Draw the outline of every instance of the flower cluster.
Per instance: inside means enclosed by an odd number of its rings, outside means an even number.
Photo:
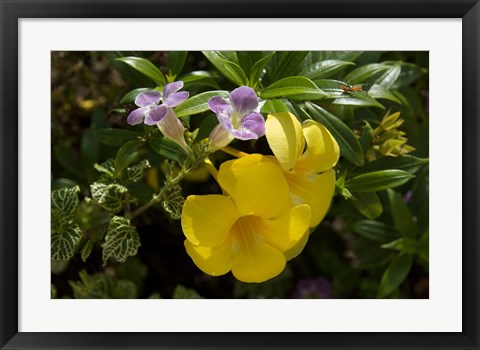
[[[284,269],[287,259],[294,257],[304,246],[310,221],[310,207],[306,205],[294,205],[290,199],[288,185],[282,171],[274,161],[268,157],[258,154],[253,154],[239,159],[223,163],[218,173],[218,181],[225,193],[220,195],[189,196],[184,205],[182,215],[182,227],[186,237],[185,244],[187,252],[199,268],[206,273],[214,276],[223,275],[231,270],[236,279],[246,282],[261,282],[276,276]]]
[[[238,153],[242,157],[224,162],[214,174],[224,194],[192,195],[186,199],[182,209],[181,224],[186,239],[184,243],[187,253],[198,267],[207,274],[217,276],[231,272],[239,280],[245,282],[263,282],[276,276],[284,270],[286,262],[300,254],[307,242],[310,230],[319,224],[327,212],[334,194],[335,182],[335,173],[333,169],[339,158],[338,144],[328,130],[320,123],[310,120],[300,123],[296,116],[290,113],[270,113],[266,119],[258,112],[259,99],[252,88],[243,86],[232,91],[228,100],[218,95],[207,100],[209,109],[217,115],[218,123],[209,136],[209,152],[212,153],[227,146],[233,139],[250,140],[265,136],[274,155]],[[148,125],[157,125],[163,134],[187,150],[184,134],[185,128],[175,114],[173,108],[188,98],[188,92],[178,92],[184,85],[180,81],[165,85],[163,92],[149,91],[139,94],[134,103],[139,107],[127,117],[130,124],[144,123]]]
[[[189,148],[185,141],[184,134],[185,128],[172,109],[179,105],[188,98],[189,94],[187,91],[178,92],[184,85],[182,81],[177,81],[165,85],[162,92],[154,90],[144,92],[139,94],[135,100],[135,104],[139,107],[131,112],[126,121],[131,125],[139,124],[143,122],[148,125],[157,125],[163,135],[180,145],[184,150],[188,152]]]
[[[384,156],[397,157],[411,152],[416,149],[412,146],[407,144],[408,140],[405,132],[397,129],[404,123],[404,120],[400,118],[400,112],[385,116],[378,127],[374,129],[372,133],[373,139],[373,147],[367,153],[367,157],[370,161],[376,159],[376,152],[377,152]]]
[[[215,276],[231,272],[239,280],[245,282],[263,282],[276,276],[283,271],[286,261],[295,257],[302,251],[307,242],[310,228],[317,226],[326,214],[333,196],[335,184],[335,173],[333,169],[339,157],[339,146],[326,128],[314,121],[309,120],[301,124],[292,113],[276,113],[268,115],[265,127],[266,138],[275,156],[253,154],[222,163],[217,176],[217,180],[223,191],[224,195],[189,196],[184,205],[182,215],[182,227],[186,237],[185,245],[187,252],[198,267],[206,273]]]

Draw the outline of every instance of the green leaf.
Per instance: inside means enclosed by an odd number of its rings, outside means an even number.
[[[352,192],[374,192],[396,187],[397,187],[407,182],[415,176],[401,170],[392,169],[388,170],[377,171],[356,176],[346,181],[346,187]]]
[[[97,274],[89,276],[86,271],[82,270],[79,274],[81,280],[76,282],[68,281],[73,291],[73,294],[76,299],[86,299],[93,298],[91,299],[107,298],[106,294],[103,289],[104,285],[101,279],[97,277]]]
[[[70,259],[74,254],[76,247],[79,243],[82,236],[82,233],[78,225],[73,221],[79,202],[78,198],[79,186],[68,188],[64,188],[57,190],[51,191],[51,259],[55,261]]]
[[[375,84],[377,84],[386,88],[387,89],[391,89],[396,81],[400,75],[401,71],[401,65],[399,64],[395,64],[392,66],[381,76],[375,80]]]
[[[370,240],[383,243],[388,242],[395,239],[399,237],[398,233],[396,233],[395,229],[382,222],[373,220],[359,220],[352,225],[352,230],[356,233],[365,238]]]
[[[392,261],[388,268],[383,275],[380,284],[378,292],[378,298],[383,298],[387,296],[391,293],[404,281],[411,269],[413,262],[413,256],[409,254],[400,254]]]
[[[94,130],[97,129],[102,128],[106,128],[110,126],[108,121],[107,118],[107,113],[102,109],[97,109],[92,113],[91,117],[90,128]]]
[[[253,67],[251,68],[250,75],[250,82],[251,86],[255,88],[257,85],[261,76],[261,75],[269,61],[271,60],[275,53],[275,51],[273,51],[254,63]]]
[[[135,100],[138,95],[143,92],[153,90],[150,88],[138,88],[128,92],[128,93],[123,96],[119,103],[122,104],[130,104],[134,103]]]
[[[350,85],[346,83],[338,80],[324,79],[319,80],[315,80],[315,84],[326,93],[326,98],[334,98],[333,104],[340,105],[358,106],[369,107],[378,107],[384,109],[384,106],[374,99],[370,94],[365,91],[355,91],[347,92],[342,89],[342,86],[346,87]]]
[[[416,222],[419,229],[419,232],[423,232],[429,228],[429,223],[430,219],[429,210],[430,205],[429,200],[429,169],[425,167],[426,168],[420,169],[414,182],[411,190],[412,194],[411,198],[408,204],[412,211],[415,215],[417,220]]]
[[[170,216],[174,220],[180,220],[181,218],[183,205],[185,200],[181,192],[181,186],[177,185],[173,187],[166,190],[164,195],[164,199],[162,205],[164,209]]]
[[[239,86],[248,85],[248,80],[244,72],[240,66],[236,63],[225,58],[217,51],[201,51],[205,56],[212,64],[217,70],[229,80]]]
[[[83,177],[83,170],[81,166],[81,160],[78,152],[70,148],[65,147],[61,146],[54,146],[54,154],[56,159],[64,169],[68,172],[70,176],[76,179],[81,180]]]
[[[118,175],[120,175],[124,169],[134,162],[137,157],[139,153],[138,149],[142,142],[137,140],[133,140],[124,144],[118,151],[114,162],[115,172]]]
[[[326,79],[321,79],[319,80],[315,80],[314,82],[317,86],[319,88],[325,93],[326,93],[326,98],[336,98],[340,97],[344,94],[344,90],[340,87],[343,86],[347,86],[348,84],[344,82],[338,80]]]
[[[141,73],[147,77],[153,80],[156,84],[161,85],[165,85],[166,81],[165,77],[161,71],[152,63],[144,58],[136,57],[121,57],[116,59],[117,60],[125,63]]]
[[[83,262],[86,262],[89,256],[90,256],[94,246],[94,242],[92,239],[88,239],[84,245],[81,250],[81,258]]]
[[[175,114],[179,117],[183,117],[197,114],[209,111],[208,100],[212,97],[216,96],[220,96],[226,98],[230,97],[228,91],[218,90],[216,91],[211,91],[202,93],[194,96],[188,99],[181,104],[175,108]]]
[[[106,174],[112,177],[114,177],[115,169],[114,160],[112,159],[108,159],[108,160],[100,164],[96,164],[94,165],[94,169],[101,173]]]
[[[182,285],[177,285],[174,290],[172,298],[175,299],[204,299],[193,289],[187,288]]]
[[[402,170],[409,173],[413,175],[424,165],[428,164],[429,160],[425,158],[419,158],[414,156],[408,155],[405,155],[397,157],[384,157],[367,163],[361,168],[356,169],[356,173],[360,174],[365,173],[383,170],[394,169]]]
[[[303,123],[303,121],[312,119],[312,117],[307,113],[305,109],[305,105],[303,104],[294,103],[288,102],[287,104],[290,108],[293,114],[296,115]]]
[[[165,158],[176,161],[178,161],[179,154],[181,154],[182,150],[180,146],[174,142],[170,140],[165,138],[162,135],[158,134],[149,139],[149,144],[153,151]]]
[[[307,51],[283,51],[279,52],[276,52],[274,58],[270,63],[269,67],[271,67],[271,81],[274,82],[282,78],[294,75],[298,70],[300,66],[309,52]]]
[[[142,161],[135,165],[127,168],[125,171],[125,178],[129,181],[133,182],[137,182],[141,180],[143,176],[145,170],[151,167],[151,166],[148,160],[142,160]]]
[[[56,178],[58,179],[53,179],[51,182],[51,191],[56,190],[64,188],[69,188],[74,187],[79,185],[74,181],[66,178]]]
[[[137,296],[137,288],[135,284],[131,281],[123,280],[117,280],[117,282],[114,286],[114,287],[111,291],[111,298],[114,299],[135,299]]]
[[[72,217],[67,217],[63,214],[62,210],[51,208],[51,233],[56,232],[60,230],[65,226],[68,226],[70,221],[72,220]]]
[[[363,129],[362,133],[359,139],[362,148],[364,153],[365,153],[369,150],[372,145],[372,136],[373,130],[368,122],[364,121],[365,125]],[[364,169],[365,165],[370,163],[367,163],[362,167],[359,169]],[[385,169],[380,169],[383,170]]]
[[[371,247],[366,251],[362,252],[359,256],[359,260],[356,266],[357,269],[363,269],[368,270],[382,266],[386,264],[391,260],[392,256],[392,252],[388,250],[379,247],[376,245]]]
[[[52,260],[56,261],[61,260],[67,260],[71,258],[74,254],[76,247],[80,241],[82,233],[78,225],[74,224],[73,222],[69,222],[69,223],[56,229],[57,230],[52,230],[51,237],[51,256]]]
[[[359,193],[353,192],[353,196],[350,200],[355,207],[356,207],[358,211],[366,217],[370,219],[374,219],[378,217],[382,214],[383,210],[383,206],[381,202],[376,193],[370,192]]]
[[[401,238],[395,240],[381,245],[382,249],[389,249],[412,254],[416,254],[418,246],[417,242],[411,239]]]
[[[207,86],[215,88],[220,90],[220,87],[216,81],[214,75],[207,71],[194,71],[177,78],[182,81],[183,81],[186,88],[197,85],[202,86]]]
[[[181,72],[183,68],[186,61],[188,55],[188,51],[169,51],[168,54],[168,66],[170,71],[173,75],[178,76]]]
[[[224,50],[220,51],[215,51],[220,57],[226,60],[228,60],[237,64],[239,64],[238,56],[236,51],[229,51]]]
[[[144,136],[140,133],[128,130],[113,128],[106,128],[104,129],[100,129],[94,130],[94,134],[97,139],[100,143],[109,145],[114,146],[121,146],[126,142],[130,140],[136,139],[139,137]]]
[[[232,60],[237,63],[238,63],[247,76],[249,76],[253,67],[254,63],[261,59],[264,55],[264,51],[235,51],[235,54],[236,60]]]
[[[86,130],[83,134],[80,147],[81,151],[81,157],[83,170],[86,175],[90,183],[95,177],[95,172],[93,168],[94,164],[98,161],[99,155],[99,145],[95,136],[92,130]]]
[[[111,51],[107,51],[103,53],[109,61],[111,66],[120,73],[124,79],[132,83],[136,86],[140,86],[145,87],[150,86],[155,87],[153,81],[129,65],[117,60],[117,58],[126,57],[134,55],[134,52]]]
[[[411,84],[424,74],[425,74],[429,71],[414,64],[409,63],[405,62],[401,62],[401,72],[399,76],[393,85],[391,89],[398,89],[402,88]]]
[[[292,76],[277,81],[266,88],[260,93],[260,97],[266,99],[271,99],[281,97],[287,97],[291,99],[304,100],[313,100],[325,98],[326,94],[315,85],[310,79],[300,76]]]
[[[90,275],[84,270],[79,272],[80,280],[78,281],[68,281],[73,291],[73,294],[76,299],[133,299],[137,297],[137,289],[134,283],[130,281],[124,280],[102,273],[97,273]]]
[[[51,260],[51,263],[50,268],[52,273],[58,275],[64,272],[68,266],[70,262],[70,260]]]
[[[363,165],[364,157],[362,148],[358,140],[349,127],[346,125],[339,119],[324,109],[314,104],[307,102],[306,105],[308,111],[311,117],[325,126],[333,135],[340,147],[341,155],[356,165]]]
[[[373,84],[368,91],[368,94],[372,97],[378,99],[384,99],[389,100],[396,103],[401,104],[401,101],[388,89],[380,85],[376,84]]]
[[[348,93],[343,90],[342,87],[346,87],[351,86],[345,82],[340,80],[328,79],[320,79],[313,82],[326,94],[326,98],[338,98],[342,97],[349,98],[347,97],[353,98],[352,92]]]
[[[366,91],[353,91],[351,92],[344,92],[342,96],[335,99],[332,103],[336,105],[358,106],[361,107],[377,107],[385,110],[385,107],[368,94]]]
[[[416,238],[417,228],[409,208],[404,202],[400,194],[393,191],[394,190],[388,190],[388,196],[390,207],[390,212],[392,216],[395,226],[402,236],[406,238]]]
[[[418,255],[428,266],[429,260],[429,230],[426,230],[422,236],[419,243],[418,250]]]
[[[287,104],[283,101],[279,99],[268,99],[270,100],[266,100],[264,105],[262,106],[261,111],[263,113],[272,113],[287,112],[291,112],[291,111]]]
[[[109,178],[104,175],[99,178],[99,180],[91,184],[90,188],[92,197],[99,206],[104,209],[111,212],[116,213],[122,210],[125,195],[128,191],[127,188],[115,182]]]
[[[202,121],[199,127],[199,130],[196,136],[195,141],[197,142],[209,137],[209,136],[211,132],[219,123],[217,118],[216,115],[209,115]]]
[[[386,70],[391,69],[389,65],[377,63],[371,63],[373,64],[368,64],[355,69],[346,76],[345,79],[347,81],[351,84],[356,84],[361,83],[365,81],[373,76]]]
[[[326,60],[317,62],[306,67],[302,72],[306,77],[312,79],[312,80],[317,79],[324,79],[328,78],[332,76],[346,67],[350,65],[356,65],[352,62],[339,60]]]
[[[79,202],[78,198],[78,194],[80,190],[79,186],[75,186],[70,188],[64,188],[57,190],[52,191],[51,196],[51,208],[59,210],[63,213],[62,214],[68,217],[73,217],[77,208]]]
[[[123,217],[115,216],[110,220],[108,231],[105,237],[105,241],[102,245],[103,251],[102,257],[105,264],[109,258],[113,258],[119,262],[125,262],[128,257],[136,255],[138,248],[140,245],[140,239],[135,227],[130,225],[130,220]]]

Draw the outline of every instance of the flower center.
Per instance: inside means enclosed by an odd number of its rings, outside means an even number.
[[[243,116],[241,113],[234,111],[230,116],[232,124],[235,129],[238,129],[241,125],[241,121],[243,117]]]
[[[149,111],[153,110],[154,108],[159,107],[157,106],[159,105],[154,102],[146,106],[146,109],[147,107]]]
[[[233,237],[235,247],[243,247],[240,249],[245,249],[255,244],[256,241],[260,238],[258,234],[259,230],[259,221],[257,217],[253,215],[247,215],[239,218],[237,220],[232,227],[230,233]]]

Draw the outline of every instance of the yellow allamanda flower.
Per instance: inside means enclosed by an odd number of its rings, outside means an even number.
[[[310,228],[318,225],[326,214],[333,196],[335,187],[335,173],[333,169],[339,158],[340,152],[337,142],[326,128],[318,122],[311,120],[304,121],[302,125],[292,113],[275,113],[268,115],[265,126],[266,135],[269,145],[284,171],[284,175],[289,186],[292,198],[295,204],[308,204],[311,209],[311,215]]]
[[[245,282],[263,282],[276,276],[283,271],[287,260],[294,257],[303,249],[309,229],[310,217],[310,207],[306,205],[293,206],[286,178],[275,159],[258,154],[254,154],[223,163],[218,171],[217,180],[226,195],[192,195],[187,198],[182,211],[182,228],[186,238],[184,243],[187,252],[194,262],[203,272],[215,276],[222,275],[231,271],[238,280]]]

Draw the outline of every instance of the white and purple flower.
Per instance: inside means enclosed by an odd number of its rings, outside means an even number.
[[[168,108],[174,108],[184,101],[189,97],[189,92],[186,91],[178,92],[184,85],[182,81],[178,81],[166,84],[162,92],[161,93],[155,90],[147,91],[139,94],[135,100],[135,104],[139,107],[131,112],[126,121],[131,125],[139,124],[143,122],[148,125],[154,125],[160,122],[165,118]]]
[[[255,111],[258,105],[258,98],[254,90],[249,87],[243,86],[234,90],[230,93],[229,102],[220,96],[216,96],[209,99],[208,103],[209,109],[216,114],[219,123],[212,131],[209,137],[210,143],[209,147],[211,152],[226,146],[235,138],[242,140],[246,140],[257,139],[265,134],[265,121],[262,115]]]
[[[183,81],[178,81],[166,84],[162,92],[153,90],[144,92],[138,95],[135,100],[135,104],[139,107],[129,114],[127,121],[130,125],[135,125],[143,122],[148,125],[157,125],[160,130],[165,137],[175,142],[183,148],[188,154],[189,148],[185,140],[184,133],[185,129],[178,117],[174,114],[173,108],[177,106],[188,98],[189,94],[187,91],[178,92],[183,86]]]

